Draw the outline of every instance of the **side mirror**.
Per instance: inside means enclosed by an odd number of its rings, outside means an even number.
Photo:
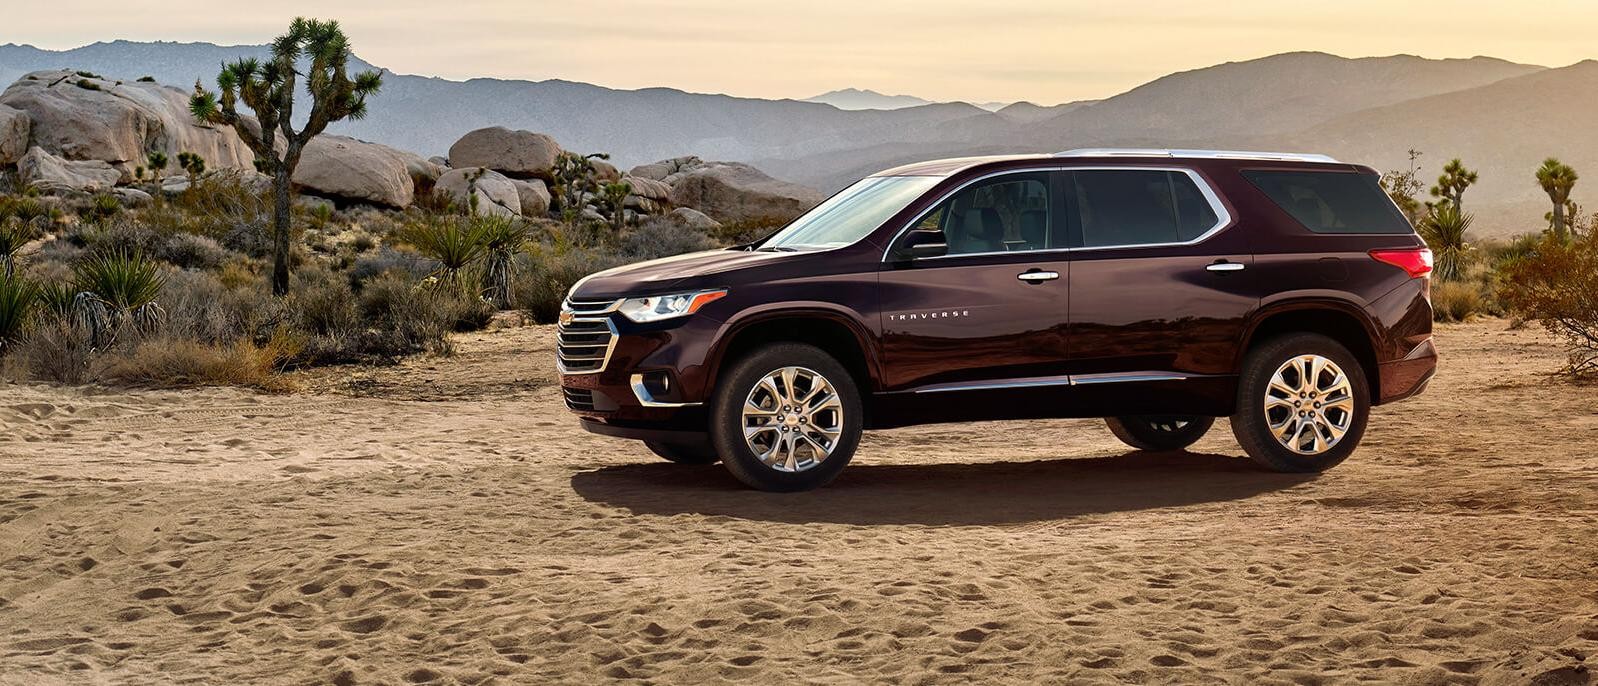
[[[926,229],[916,229],[908,232],[894,253],[900,261],[945,256],[948,251],[945,235],[942,231]]]

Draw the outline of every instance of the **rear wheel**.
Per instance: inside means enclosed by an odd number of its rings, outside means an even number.
[[[645,441],[645,446],[653,453],[669,461],[680,464],[711,464],[720,460],[711,445],[694,445]]]
[[[1291,334],[1265,342],[1248,354],[1243,367],[1236,413],[1231,421],[1235,436],[1248,455],[1263,465],[1281,472],[1320,472],[1342,462],[1356,449],[1365,429],[1370,407],[1368,382],[1358,360],[1342,345],[1322,335]]]
[[[770,491],[802,491],[828,484],[849,462],[858,444],[863,422],[862,402],[853,379],[841,363],[817,347],[795,343],[778,343],[759,348],[733,364],[715,391],[710,434],[723,463],[736,478],[754,488]]]
[[[1210,417],[1196,416],[1166,415],[1162,416],[1132,416],[1107,418],[1106,423],[1113,434],[1128,446],[1147,451],[1166,451],[1183,449],[1193,444],[1205,435],[1213,425],[1214,419]]]

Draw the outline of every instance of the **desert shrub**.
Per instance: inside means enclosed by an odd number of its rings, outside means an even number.
[[[264,279],[252,273],[243,278],[235,277],[225,280],[213,272],[179,271],[168,276],[161,298],[167,316],[162,330],[165,336],[215,344],[221,344],[242,339],[254,340],[269,338],[282,317],[282,304],[270,297]]]
[[[513,277],[516,266],[515,257],[526,246],[531,234],[531,226],[520,219],[495,216],[483,216],[472,219],[481,228],[484,247],[482,285],[486,299],[500,309],[514,307]]]
[[[428,259],[410,249],[385,245],[370,253],[361,255],[355,259],[348,271],[351,281],[358,286],[386,272],[395,271],[403,272],[415,279],[422,278],[438,269],[438,262]]]
[[[186,233],[197,234],[214,239],[229,249],[257,258],[269,256],[271,251],[270,230],[271,200],[238,173],[220,172],[192,180],[189,189],[140,212],[140,223],[156,232],[165,234]]]
[[[172,235],[165,240],[152,255],[157,258],[184,269],[215,270],[232,260],[235,254],[229,251],[214,239],[203,235],[181,233]]]
[[[540,247],[527,253],[525,268],[519,269],[513,285],[516,300],[531,320],[541,323],[551,323],[555,321],[566,293],[580,279],[596,272],[626,263],[627,259],[595,249],[571,247],[562,250]]]
[[[1565,371],[1573,375],[1585,377],[1598,376],[1598,233],[1589,232],[1570,241],[1548,235],[1542,238],[1531,252],[1507,263],[1504,267],[1498,297],[1510,311],[1523,318],[1541,323],[1547,330],[1566,344],[1569,361]]]
[[[91,198],[88,206],[79,215],[94,221],[103,221],[120,213],[123,209],[120,200],[115,196],[109,193],[98,193]]]
[[[38,301],[39,287],[19,275],[0,273],[0,355],[4,355],[8,350],[9,345],[22,335],[25,326],[29,321]]]
[[[77,86],[85,90],[97,91],[101,90],[100,86],[86,78],[80,79],[76,82]]]
[[[337,337],[359,329],[362,323],[355,308],[355,295],[347,280],[323,268],[310,267],[297,271],[292,278],[289,297],[292,301],[289,308],[293,313],[293,323],[299,329],[313,335]]]
[[[643,222],[622,236],[617,246],[618,255],[629,260],[640,261],[717,248],[717,243],[703,232],[668,218],[653,218]]]
[[[69,384],[82,383],[87,376],[95,350],[93,333],[71,316],[47,310],[44,315],[36,318],[34,324],[14,345],[12,361],[23,375],[32,379]]]
[[[58,219],[61,213],[58,209],[51,206],[43,199],[29,195],[6,195],[0,197],[0,222],[14,218],[20,222],[33,224],[37,228],[39,222],[49,222]]]
[[[1455,281],[1463,277],[1472,255],[1472,247],[1466,240],[1466,235],[1473,223],[1473,215],[1462,211],[1452,204],[1446,204],[1436,208],[1420,222],[1419,231],[1434,255],[1436,277],[1443,281]]]
[[[1432,303],[1436,320],[1444,322],[1462,322],[1487,312],[1487,301],[1480,284],[1462,281],[1437,281],[1432,286]]]
[[[155,78],[148,75],[138,77],[137,82],[144,83],[152,83],[157,82]]]
[[[174,387],[209,385],[225,385],[251,387],[267,390],[286,390],[287,384],[277,373],[299,350],[293,338],[285,335],[273,338],[264,345],[258,345],[246,339],[224,344],[206,343],[179,337],[158,337],[142,340],[125,351],[108,358],[97,375],[100,380],[123,384]]]

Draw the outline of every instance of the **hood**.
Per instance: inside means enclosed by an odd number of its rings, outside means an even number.
[[[804,254],[791,252],[758,252],[735,249],[722,249],[681,255],[625,265],[596,273],[579,281],[573,291],[573,295],[588,298],[604,298],[661,293],[682,288],[694,288],[728,284],[712,283],[729,272],[788,260]]]

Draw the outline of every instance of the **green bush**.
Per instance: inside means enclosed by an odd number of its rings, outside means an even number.
[[[597,249],[570,247],[564,250],[536,248],[526,256],[526,267],[518,270],[513,286],[516,300],[529,318],[538,323],[553,323],[558,316],[565,294],[579,280],[593,273],[629,262],[626,258]]]
[[[719,246],[711,237],[700,231],[668,218],[653,218],[640,224],[622,236],[617,247],[619,255],[625,259],[639,261],[713,249]]]

